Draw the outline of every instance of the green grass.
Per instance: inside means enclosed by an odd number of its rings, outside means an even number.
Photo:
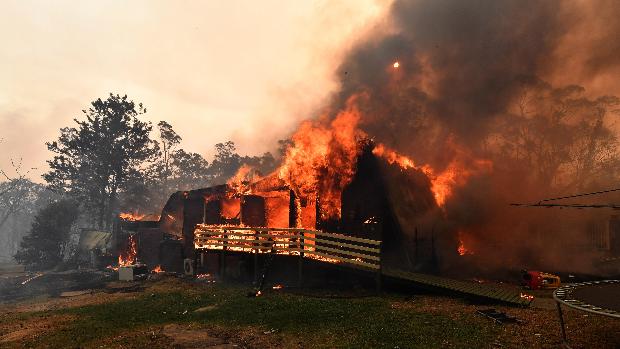
[[[391,301],[402,300],[395,296],[346,299],[324,299],[277,292],[269,293],[257,298],[246,298],[247,288],[218,285],[200,292],[192,291],[146,294],[135,299],[126,299],[110,303],[59,310],[54,313],[75,315],[77,319],[63,328],[40,337],[25,346],[61,347],[66,348],[92,346],[104,339],[119,335],[128,330],[137,330],[169,323],[196,323],[206,326],[223,326],[231,328],[257,327],[265,330],[276,329],[283,338],[303,342],[305,347],[329,348],[432,348],[445,346],[461,348],[482,347],[487,346],[494,336],[493,329],[484,325],[475,315],[462,315],[454,319],[444,316],[425,313],[412,307],[404,309],[392,309]],[[195,309],[210,305],[217,305],[213,310],[196,313]]]

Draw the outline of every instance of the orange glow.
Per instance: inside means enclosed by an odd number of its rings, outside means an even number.
[[[162,273],[163,271],[163,270],[160,265],[158,265],[153,269],[150,271],[153,273]]]
[[[241,207],[241,200],[238,198],[222,198],[221,203],[221,216],[228,219],[238,218],[240,213]]]
[[[393,67],[395,68],[399,68],[400,66],[399,62],[397,61],[393,63]]]
[[[121,213],[119,214],[119,218],[127,221],[139,221],[145,217],[146,216],[145,214],[141,214],[135,213],[125,212],[127,213]]]
[[[232,191],[233,195],[246,195],[252,193],[251,189],[250,184],[260,180],[260,177],[252,167],[244,163],[239,169],[236,174],[227,181],[227,184]]]
[[[128,241],[128,246],[126,251],[120,253],[118,259],[118,263],[119,267],[127,266],[135,264],[136,260],[137,250],[137,244],[134,236],[130,234]]]
[[[306,201],[306,206],[301,206],[298,210],[298,215],[300,223],[298,223],[299,227],[307,229],[316,229],[316,196],[309,196]]]
[[[458,233],[459,247],[458,245],[457,251],[460,256],[469,255],[473,254],[473,252],[468,249],[465,245],[463,239],[463,233],[459,231]]]
[[[526,299],[526,300],[531,301],[535,298],[533,295],[523,294],[525,293],[520,293],[520,297]]]
[[[277,197],[265,197],[265,210],[266,222],[267,226],[277,227],[281,227],[288,226],[289,222],[289,197]]]
[[[143,214],[127,212],[123,212],[125,213],[119,213],[118,217],[123,220],[128,221],[143,221],[141,220],[150,221],[157,221],[160,219],[160,215],[154,214]]]

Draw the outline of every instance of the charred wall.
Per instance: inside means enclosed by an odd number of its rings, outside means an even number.
[[[350,235],[382,241],[382,259],[385,264],[418,270],[431,271],[437,270],[444,250],[454,250],[452,238],[440,235],[440,231],[433,226],[433,219],[440,213],[433,196],[427,176],[415,169],[404,170],[399,166],[390,164],[374,155],[368,148],[358,157],[356,173],[353,179],[342,193],[342,208],[341,231]]]

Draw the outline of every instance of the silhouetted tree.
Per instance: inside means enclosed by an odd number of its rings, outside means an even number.
[[[132,178],[140,176],[140,166],[155,154],[156,150],[149,136],[152,127],[150,123],[139,120],[139,116],[147,111],[141,104],[136,104],[125,96],[111,94],[106,100],[96,99],[88,110],[82,110],[87,120],[83,121],[75,119],[78,127],[62,128],[59,140],[46,143],[49,150],[56,154],[52,160],[48,162],[51,170],[43,176],[51,187],[77,198],[92,216],[96,217],[95,224],[102,229],[110,227],[111,218],[117,208],[118,194],[126,188]]]
[[[51,191],[47,190],[45,186],[31,181],[27,179],[13,179],[13,180],[0,183],[0,191],[4,192],[0,201],[0,259],[10,259],[16,251],[23,236],[32,222],[32,218],[38,209],[47,204],[53,199],[54,195]]]
[[[78,216],[78,209],[75,202],[68,200],[65,200],[52,203],[39,211],[35,217],[30,230],[20,243],[20,248],[14,257],[19,263],[29,266],[32,269],[43,270],[52,268],[63,260],[63,254],[70,235],[70,231]]]
[[[227,179],[234,175],[238,171],[242,164],[240,155],[236,153],[236,148],[235,143],[231,141],[228,141],[224,143],[218,143],[215,145],[216,153],[209,169],[209,172],[213,178],[213,184],[221,184],[225,183]]]
[[[229,178],[236,174],[240,167],[245,164],[251,167],[262,176],[269,174],[275,169],[277,162],[271,153],[267,152],[260,156],[242,156],[237,153],[235,143],[231,141],[223,143],[219,143],[215,145],[216,153],[209,169],[209,171],[213,178],[212,183],[217,185],[225,183]],[[279,143],[282,148],[288,145],[283,142]]]
[[[595,188],[597,180],[605,178],[605,182],[616,181],[617,174],[620,170],[620,161],[617,151],[618,139],[606,123],[606,118],[617,115],[620,101],[617,97],[607,96],[590,99],[584,97],[585,88],[573,85],[555,88],[545,82],[535,78],[524,80],[522,92],[517,101],[515,111],[499,117],[496,126],[496,132],[492,133],[488,141],[497,165],[510,171],[527,169],[527,176],[523,178],[533,187],[552,188],[557,192],[576,192],[591,187]]]

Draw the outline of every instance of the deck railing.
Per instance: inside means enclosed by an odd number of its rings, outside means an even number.
[[[377,272],[377,282],[380,282],[381,264],[381,241],[313,230],[296,228],[247,227],[229,226],[219,226],[198,224],[194,234],[194,242],[195,248],[198,253],[206,251],[221,251],[223,256],[228,252],[242,252],[255,254],[257,259],[259,254],[272,253],[283,255],[299,256],[299,272],[301,280],[302,259],[310,259]]]

